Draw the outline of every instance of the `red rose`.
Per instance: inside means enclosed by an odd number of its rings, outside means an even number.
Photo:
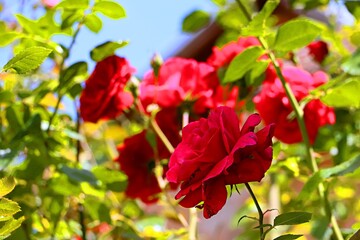
[[[310,55],[312,55],[315,60],[319,63],[321,63],[325,58],[328,54],[329,53],[328,48],[326,43],[322,41],[315,41],[311,43],[307,46],[307,47],[309,51]]]
[[[97,63],[93,72],[86,82],[80,98],[80,114],[84,121],[95,122],[101,119],[109,119],[114,118],[121,114],[123,110],[131,106],[133,102],[133,96],[128,92],[124,91],[125,86],[135,69],[131,67],[126,59],[115,56],[111,56]]]
[[[217,69],[218,69],[227,65],[233,60],[233,58],[243,51],[248,47],[260,45],[259,41],[254,37],[240,37],[237,42],[231,42],[225,45],[221,48],[217,47],[218,46],[213,47],[212,52],[212,53],[208,59],[207,58],[207,63],[213,66]]]
[[[288,144],[301,142],[302,138],[300,130],[296,119],[289,119],[289,114],[293,111],[279,78],[275,78],[273,82],[269,81],[264,82],[261,92],[256,96],[254,98],[255,107],[266,124],[275,123],[276,125],[274,136],[283,142]],[[322,84],[327,81],[327,75],[323,72],[317,72],[312,75],[306,71],[295,67],[282,67],[282,73],[289,84],[297,100],[299,101],[308,95],[309,91]],[[315,141],[319,128],[325,124],[335,124],[335,115],[333,109],[324,105],[318,100],[312,100],[304,107],[304,118],[311,144]]]
[[[213,67],[205,63],[200,63],[192,59],[176,58],[170,58],[161,65],[158,77],[155,77],[153,71],[148,72],[144,77],[140,85],[140,94],[139,96],[142,102],[145,107],[152,103],[156,103],[161,107],[177,107],[185,100],[196,100],[201,97],[211,96],[213,89],[218,83],[217,77]]]
[[[176,148],[170,159],[169,165],[169,169],[166,175],[169,182],[182,183],[181,188],[175,197],[177,199],[182,198],[179,204],[188,208],[196,206],[204,209],[203,213],[205,218],[209,218],[220,210],[226,202],[227,194],[226,185],[230,185],[255,181],[260,181],[271,164],[272,158],[272,144],[271,140],[273,132],[273,125],[270,125],[255,133],[254,129],[261,121],[259,115],[255,114],[251,115],[247,120],[240,131],[239,121],[234,110],[228,107],[219,107],[210,112],[208,119],[202,118],[198,121],[193,122],[187,125],[183,130],[182,141]]]
[[[155,166],[155,155],[154,150],[146,138],[146,129],[140,133],[125,139],[124,143],[118,147],[119,157],[115,160],[120,164],[120,168],[128,177],[128,185],[125,192],[128,197],[133,198],[140,198],[145,203],[152,203],[157,201],[156,194],[160,193],[161,189],[153,171]],[[156,115],[156,121],[161,129],[173,146],[176,146],[180,141],[179,128],[176,121],[177,117],[175,109],[163,109]],[[156,141],[157,154],[160,160],[165,159],[170,157],[170,153],[159,138],[157,136]],[[175,184],[170,184],[170,188],[174,189],[178,186]],[[167,170],[167,166],[164,166],[164,177]]]

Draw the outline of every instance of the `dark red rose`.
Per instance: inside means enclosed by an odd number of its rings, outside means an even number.
[[[169,165],[169,169],[166,176],[170,182],[181,183],[181,188],[175,198],[178,199],[182,198],[179,204],[188,208],[196,206],[204,209],[203,213],[205,218],[209,218],[215,214],[222,208],[226,201],[227,195],[226,185],[230,185],[255,181],[260,181],[271,164],[272,158],[272,144],[271,140],[274,128],[272,124],[255,133],[254,129],[261,121],[259,115],[255,114],[251,114],[240,131],[239,121],[235,112],[232,108],[226,107],[219,107],[210,112],[208,119],[201,118],[199,121],[192,122],[185,127],[182,132],[182,140],[175,150],[170,159]]]
[[[145,203],[153,203],[159,199],[155,195],[161,192],[161,190],[155,175],[153,171],[155,166],[155,155],[153,147],[151,146],[146,137],[147,132],[145,130],[140,133],[125,139],[124,143],[118,147],[119,157],[115,160],[120,164],[120,168],[128,177],[128,185],[125,192],[128,197],[133,198],[140,198]],[[177,118],[177,114],[175,109],[162,109],[156,116],[156,121],[165,135],[175,148],[180,141],[179,128]],[[156,137],[156,148],[159,160],[164,159],[168,159],[171,155],[169,151],[165,146],[159,137]],[[170,188],[175,189],[177,188],[177,184],[170,184]],[[168,167],[164,166],[164,178]]]
[[[170,58],[163,63],[160,68],[158,77],[155,77],[153,71],[146,73],[140,85],[140,94],[139,96],[145,108],[150,104],[154,103],[158,104],[161,108],[170,107],[176,107],[186,100],[194,101],[201,97],[211,96],[213,90],[219,82],[213,67],[205,63],[200,63],[192,59],[177,58]]]
[[[315,41],[309,44],[307,47],[311,56],[319,63],[321,63],[329,53],[327,43],[323,42],[325,41]]]
[[[145,203],[152,203],[157,201],[158,199],[155,195],[161,192],[161,189],[159,185],[155,175],[153,171],[155,166],[154,154],[153,150],[151,146],[148,142],[146,138],[146,131],[142,131],[141,133],[137,134],[126,139],[123,144],[118,147],[119,156],[116,160],[120,165],[120,169],[127,175],[128,179],[128,183],[127,188],[125,192],[128,197],[133,198],[139,198]]]
[[[84,88],[80,97],[80,114],[84,121],[92,122],[96,122],[101,119],[113,119],[122,113],[124,109],[129,108],[133,102],[133,96],[128,92],[124,91],[125,86],[135,69],[131,67],[126,59],[116,56],[111,56],[97,63],[93,72],[87,80]]]
[[[293,111],[279,78],[275,78],[273,82],[269,81],[265,81],[259,94],[253,98],[255,105],[255,107],[266,124],[275,123],[277,127],[275,131],[274,136],[283,142],[288,144],[301,142],[302,138],[300,130],[296,119],[289,119],[289,114]],[[282,67],[282,73],[289,84],[297,100],[299,101],[308,95],[309,91],[322,84],[327,81],[327,75],[323,72],[320,71],[313,74],[312,75],[306,71],[295,67]],[[324,105],[318,100],[312,100],[304,107],[304,118],[306,126],[311,143],[315,141],[319,128],[327,124],[335,124],[335,115],[333,109]]]

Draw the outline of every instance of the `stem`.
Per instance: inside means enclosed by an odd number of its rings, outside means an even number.
[[[170,153],[172,153],[174,152],[174,148],[159,126],[156,121],[155,118],[152,118],[150,121],[151,126],[155,132],[164,144],[167,149]]]
[[[304,113],[291,89],[289,84],[286,81],[282,73],[279,65],[275,57],[274,53],[269,50],[267,54],[270,59],[281,82],[288,98],[294,111],[299,127],[306,149],[306,155],[310,168],[315,175],[319,170],[317,163],[314,156],[314,152],[312,146],[310,142],[305,123],[304,118]],[[330,220],[332,227],[334,233],[337,240],[342,240],[344,239],[336,219],[332,213],[331,206],[326,194],[325,188],[323,182],[318,183],[318,190],[320,197],[323,202],[326,215]],[[240,8],[243,12],[249,21],[251,21],[251,18],[245,7],[240,0],[236,0]],[[265,40],[259,35],[258,39],[263,48],[267,51],[267,45]]]
[[[257,209],[259,216],[259,226],[260,236],[260,240],[264,240],[264,236],[263,221],[263,212],[257,200],[257,199],[250,186],[249,183],[245,183],[245,185],[253,200]]]
[[[197,212],[196,208],[190,208],[189,211],[189,219],[190,217],[189,223],[190,221],[189,230],[189,240],[196,240],[197,238],[197,233],[198,219]],[[183,113],[182,118],[182,128],[184,128],[189,122],[189,111],[185,110]]]

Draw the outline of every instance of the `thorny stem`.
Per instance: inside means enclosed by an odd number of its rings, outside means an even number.
[[[282,73],[279,65],[273,52],[269,51],[268,50],[267,54],[270,59],[281,82],[288,98],[294,111],[299,127],[306,149],[306,155],[308,162],[310,168],[314,174],[320,171],[315,158],[313,149],[309,139],[304,119],[304,113],[297,100],[289,85],[286,81]],[[318,184],[318,190],[320,197],[324,204],[325,212],[331,223],[333,231],[337,240],[342,240],[344,239],[336,219],[332,212],[331,205],[328,199],[323,181]],[[243,12],[249,21],[251,20],[250,15],[240,0],[236,0],[240,8]],[[267,45],[265,40],[259,35],[258,39],[263,48],[267,50]]]
[[[250,186],[249,183],[245,183],[245,185],[253,200],[257,209],[259,216],[259,220],[258,218],[259,223],[260,239],[260,240],[264,240],[264,236],[263,221],[264,214],[257,200],[257,199]]]

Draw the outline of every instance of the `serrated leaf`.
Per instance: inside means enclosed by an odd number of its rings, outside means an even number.
[[[278,5],[280,1],[278,0],[267,0],[265,4],[261,10],[251,21],[247,26],[241,29],[241,34],[245,36],[263,36],[266,25],[266,21]]]
[[[334,87],[329,89],[327,89],[326,94],[320,97],[320,100],[324,103],[329,106],[338,107],[351,107],[360,108],[360,94],[359,96],[360,88],[360,78],[350,78],[349,80]]]
[[[93,8],[93,11],[97,11],[100,12],[106,16],[110,18],[117,19],[125,17],[126,15],[125,9],[119,4],[115,2],[111,1],[102,1],[100,2],[96,2]]]
[[[25,219],[25,217],[22,217],[18,219],[13,219],[13,218],[5,222],[5,223],[0,229],[0,238],[5,238],[9,236],[10,236],[11,232],[12,232],[17,229],[17,228],[21,226],[21,224]]]
[[[92,13],[93,14],[88,14],[85,18],[84,23],[88,29],[92,31],[93,32],[97,33],[101,30],[102,26],[102,22],[101,20],[96,14]]]
[[[6,64],[3,68],[4,71],[11,69],[13,69],[19,74],[24,74],[29,72],[35,69],[40,66],[40,65],[47,57],[52,51],[51,49],[40,47],[34,46],[36,47],[31,47],[26,49],[22,51],[16,55],[8,62]]]
[[[274,46],[274,50],[283,51],[288,51],[303,47],[307,45],[315,39],[321,32],[321,28],[314,23],[309,20],[303,19],[298,20],[293,20],[286,23],[279,28],[276,36]]]
[[[15,187],[16,183],[14,177],[10,176],[9,177],[5,177],[0,179],[0,197],[2,197],[6,195],[12,191]]]
[[[1,198],[0,201],[0,217],[7,217],[11,216],[20,211],[20,206],[15,202],[6,198]]]
[[[292,240],[297,239],[302,236],[304,235],[297,235],[289,234],[285,234],[287,235],[282,235],[274,239],[275,240]]]
[[[205,27],[210,23],[210,20],[211,18],[209,13],[205,11],[201,10],[195,10],[184,18],[182,25],[182,31],[190,33],[192,33],[196,32]]]
[[[17,39],[22,37],[23,35],[19,33],[15,32],[8,32],[6,33],[1,33],[0,36],[0,47],[3,47],[11,43]]]
[[[341,65],[342,69],[347,73],[351,74],[352,75],[360,75],[360,49],[358,49],[352,56]]]
[[[97,46],[90,52],[90,56],[94,61],[98,62],[106,58],[106,57],[114,55],[115,51],[119,48],[126,46],[129,43],[126,41],[122,41],[114,42],[108,41],[104,43]]]
[[[264,52],[264,51],[261,47],[257,46],[253,46],[246,49],[235,57],[231,62],[225,74],[225,76],[222,82],[223,83],[228,83],[233,82],[240,79],[241,78],[250,70],[256,65],[257,61],[257,60]]]
[[[277,216],[274,220],[274,226],[287,225],[295,225],[304,223],[309,222],[312,216],[312,214],[307,212],[289,212]]]

